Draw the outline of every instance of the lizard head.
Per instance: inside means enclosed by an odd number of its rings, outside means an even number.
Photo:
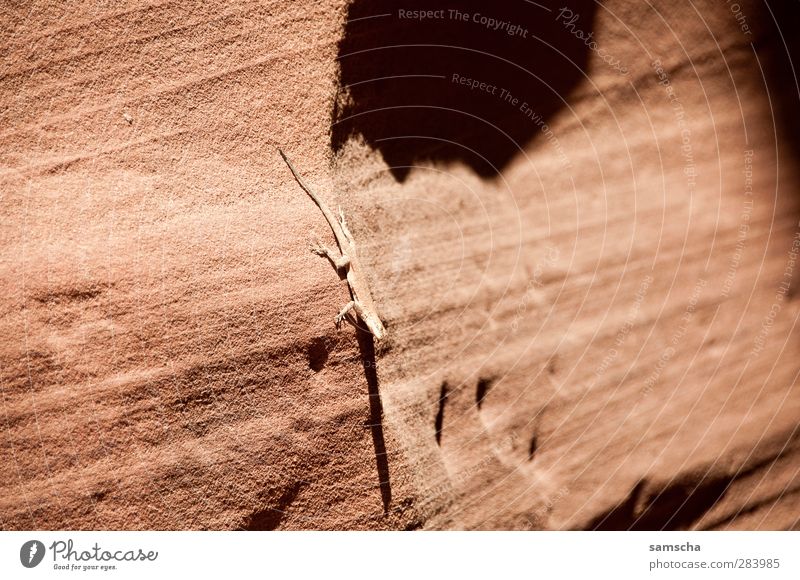
[[[363,317],[363,321],[375,338],[377,340],[382,340],[386,335],[386,329],[378,316],[371,313],[365,313]]]

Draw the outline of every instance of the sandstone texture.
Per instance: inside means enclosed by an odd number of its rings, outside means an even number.
[[[6,2],[0,24],[0,529],[792,529],[800,519],[797,256],[800,251],[796,78],[788,62],[797,45],[785,28],[791,16],[775,3],[675,2],[512,2],[502,9],[471,1],[457,5],[467,20],[445,13],[427,21],[397,16],[424,4],[333,0],[285,2]],[[350,296],[330,265],[307,250],[314,235],[333,245],[329,227],[276,152],[280,145],[331,206],[343,207],[389,336],[379,343],[347,324],[337,331],[333,317]]]

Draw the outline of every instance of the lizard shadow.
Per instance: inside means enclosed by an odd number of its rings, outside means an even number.
[[[369,404],[370,410],[369,426],[371,431],[379,480],[379,484],[384,513],[387,513],[392,497],[388,460],[384,435],[383,422],[383,408],[380,395],[376,361],[374,337],[369,331],[356,324],[356,332],[361,358],[368,387]]]
[[[548,120],[567,106],[570,92],[585,76],[590,46],[598,47],[592,38],[596,4],[590,0],[572,0],[528,2],[522,0],[492,4],[477,0],[450,3],[440,0],[353,0],[349,5],[343,35],[338,45],[339,89],[332,110],[331,146],[334,152],[340,152],[350,140],[361,140],[382,155],[396,181],[403,181],[417,162],[459,162],[468,166],[484,179],[493,178],[534,139],[550,139]]]

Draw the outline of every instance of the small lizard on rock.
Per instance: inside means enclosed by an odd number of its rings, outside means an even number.
[[[378,315],[369,287],[358,260],[355,243],[346,223],[344,214],[339,207],[339,220],[327,206],[304,181],[283,151],[278,149],[299,184],[318,206],[332,229],[341,253],[337,258],[330,249],[318,241],[311,248],[312,252],[322,257],[327,258],[338,272],[345,271],[347,281],[352,299],[339,313],[335,318],[337,328],[343,319],[347,318],[352,324],[358,328],[356,321],[352,319],[351,309],[355,312],[378,341],[386,336],[386,330]]]

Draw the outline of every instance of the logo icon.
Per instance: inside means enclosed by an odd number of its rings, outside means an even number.
[[[45,555],[45,547],[43,543],[37,540],[30,540],[23,544],[20,550],[20,560],[23,566],[27,568],[33,568],[40,564]]]

